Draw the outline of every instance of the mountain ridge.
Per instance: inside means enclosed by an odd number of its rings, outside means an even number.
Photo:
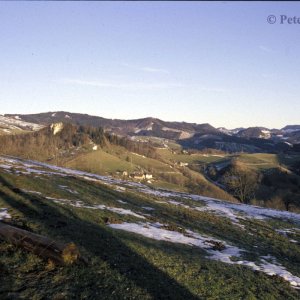
[[[300,130],[300,125],[294,124],[288,124],[281,128],[268,128],[264,126],[260,126],[240,127],[229,129],[225,127],[215,127],[209,123],[200,123],[181,121],[167,121],[154,117],[148,117],[129,119],[109,118],[105,118],[100,116],[83,113],[74,113],[66,111],[50,111],[48,112],[37,113],[31,114],[3,114],[4,117],[14,118],[17,119],[18,117],[25,121],[30,122],[35,122],[39,123],[41,122],[45,125],[47,125],[54,120],[63,118],[67,120],[73,119],[77,117],[92,119],[96,119],[103,120],[103,122],[110,122],[114,123],[119,122],[130,123],[137,122],[161,122],[167,124],[181,125],[187,127],[193,127],[195,128],[199,126],[209,126],[219,131],[225,130],[231,132],[236,132],[247,129],[252,128],[258,128],[273,131],[281,130],[280,131],[292,130],[296,131]]]
[[[137,119],[121,120],[123,119],[109,119],[93,115],[77,113],[72,113],[65,111],[58,111],[33,114],[5,114],[4,118],[10,118],[44,126],[54,123],[63,122],[86,126],[101,127],[106,131],[121,136],[146,136],[150,137],[152,136],[164,139],[178,140],[181,145],[197,149],[212,148],[224,151],[234,152],[238,151],[255,152],[270,152],[287,151],[292,148],[299,149],[292,146],[300,143],[300,125],[287,125],[281,129],[269,129],[265,127],[257,126],[245,128],[227,129],[223,127],[217,128],[208,123],[194,123],[171,121],[165,121],[157,118],[149,117]]]

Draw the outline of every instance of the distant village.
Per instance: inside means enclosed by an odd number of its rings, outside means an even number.
[[[130,173],[126,170],[121,172],[120,171],[116,172],[116,175],[120,176],[120,175],[124,178],[135,179],[133,180],[141,181],[145,180],[149,182],[154,179],[153,174],[150,173],[145,171],[138,171]],[[187,167],[189,164],[185,162],[183,162],[179,161],[181,162],[177,162],[174,164],[180,167]]]
[[[116,175],[119,176],[121,175],[124,178],[135,179],[133,180],[141,181],[145,180],[149,181],[153,179],[153,175],[150,173],[141,171],[129,173],[130,172],[126,171],[118,172],[120,171],[116,172]]]

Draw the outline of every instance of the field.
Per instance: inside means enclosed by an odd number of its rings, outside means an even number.
[[[277,156],[278,155],[274,154],[256,153],[254,154],[243,154],[239,155],[237,159],[248,167],[260,170],[262,170],[279,167],[279,161]]]
[[[158,160],[153,159],[134,153],[128,151],[122,147],[114,146],[110,146],[109,148],[101,149],[82,154],[79,156],[65,162],[65,166],[78,168],[79,169],[88,170],[100,174],[104,173],[108,173],[112,174],[119,171],[127,171],[131,172],[143,169],[147,170],[154,169],[158,173],[164,172],[168,172],[172,171],[169,165],[162,162]]]
[[[51,237],[56,240],[76,243],[82,254],[88,258],[88,265],[75,265],[58,267],[32,254],[23,251],[5,242],[0,242],[0,280],[0,299],[24,298],[39,299],[47,298],[56,299],[171,299],[245,299],[299,299],[299,291],[292,286],[300,284],[300,257],[299,242],[300,216],[283,212],[243,206],[192,195],[153,189],[143,185],[115,179],[36,163],[2,158],[0,166],[0,215],[12,216],[4,221],[27,230]]]
[[[158,152],[163,158],[170,161],[183,162],[191,164],[195,164],[199,163],[202,164],[207,163],[216,162],[220,161],[226,157],[225,155],[209,154],[204,154],[200,153],[198,154],[183,154],[177,151],[173,151],[169,149],[159,149]]]
[[[235,156],[239,162],[241,162],[247,166],[256,170],[264,171],[265,170],[274,168],[289,169],[295,164],[295,163],[300,162],[300,155],[298,154],[275,154],[263,153],[259,153],[249,154],[243,153],[236,156]]]
[[[111,174],[117,172],[126,170],[130,171],[134,171],[134,166],[130,163],[115,156],[109,153],[108,153],[101,149],[102,150],[91,151],[87,153],[81,154],[75,158],[71,159],[64,163],[65,166],[70,167],[76,168],[95,173],[102,174],[109,173]]]
[[[162,149],[157,149],[160,159],[154,159],[135,153],[131,152],[120,146],[110,145],[111,146],[95,151],[89,151],[81,153],[74,157],[65,159],[62,165],[68,167],[103,175],[111,175],[120,178],[130,178],[122,176],[122,172],[126,170],[129,174],[132,172],[147,172],[153,175],[153,179],[148,184],[155,187],[170,189],[177,191],[200,193],[207,196],[218,197],[223,199],[234,200],[230,195],[209,181],[199,172],[192,170],[187,167],[179,167],[178,162],[190,162],[189,167],[193,167],[198,171],[204,162],[217,162],[224,159],[223,157],[197,154],[193,155],[185,154],[172,154],[171,150],[162,151]],[[166,156],[161,155],[167,153]],[[170,158],[166,158],[168,154]]]

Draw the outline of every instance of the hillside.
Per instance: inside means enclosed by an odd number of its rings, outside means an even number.
[[[56,160],[57,158],[65,153],[73,153],[87,149],[91,149],[95,144],[103,145],[107,142],[102,128],[82,127],[76,126],[69,124],[57,123],[50,126],[46,126],[39,130],[32,132],[23,132],[19,134],[9,134],[0,136],[0,153],[40,160],[42,161],[47,160]]]
[[[219,161],[213,161],[206,166],[205,173],[215,184],[221,186],[233,195],[244,186],[244,189],[253,187],[252,191],[249,195],[249,202],[253,204],[285,210],[300,212],[300,158],[298,154],[291,155],[262,153],[248,154],[242,153],[237,155],[228,156]],[[241,184],[231,190],[233,180],[227,181],[231,178],[235,178],[237,182],[239,179]]]
[[[123,172],[127,172],[127,179],[133,173],[149,173],[155,177],[147,182],[154,186],[198,193],[208,196],[217,197],[228,200],[235,201],[235,199],[227,193],[207,180],[200,174],[196,172],[190,171],[186,168],[179,168],[176,161],[170,161],[163,158],[152,144],[152,142],[140,142],[118,137],[109,133],[104,133],[101,127],[97,128],[86,126],[76,126],[71,124],[55,123],[56,125],[47,126],[41,130],[35,132],[17,135],[8,135],[0,137],[0,154],[12,155],[52,163],[58,165],[70,167],[103,175],[109,175],[121,177]]]
[[[215,128],[208,124],[195,124],[183,122],[167,122],[154,118],[147,118],[131,120],[107,119],[101,117],[84,114],[65,112],[50,112],[48,113],[44,113],[28,115],[5,115],[9,117],[18,117],[25,121],[39,124],[48,125],[52,123],[64,122],[64,123],[68,122],[76,125],[80,125],[98,127],[102,127],[106,130],[121,135],[147,135],[178,139],[184,138],[192,136],[196,132],[218,132]]]
[[[34,123],[26,122],[20,119],[21,118],[17,116],[11,117],[7,117],[0,115],[0,135],[7,134],[15,134],[33,131],[39,130],[45,126],[38,124]]]
[[[35,162],[5,157],[0,157],[0,217],[2,221],[64,242],[74,242],[88,259],[88,264],[58,267],[34,255],[16,248],[5,242],[0,242],[1,298],[27,298],[34,294],[38,298],[66,299],[83,298],[94,299],[99,297],[107,299],[216,299],[224,298],[237,299],[298,299],[300,283],[300,255],[299,246],[300,218],[298,214],[231,203],[195,195],[153,189],[141,184]]]
[[[250,183],[254,186],[252,193],[247,196],[252,204],[296,212],[300,210],[299,196],[300,176],[299,170],[300,158],[299,154],[272,154],[264,153],[246,154],[242,153],[236,154],[229,154],[221,151],[211,150],[200,151],[196,150],[186,150],[174,141],[165,139],[149,137],[140,137],[136,139],[125,137],[120,137],[97,128],[86,126],[77,126],[70,124],[56,123],[56,125],[47,126],[41,130],[29,133],[16,135],[6,135],[0,137],[0,154],[12,155],[51,163],[57,165],[94,173],[101,175],[109,175],[117,178],[140,182],[141,181],[152,187],[169,189],[177,191],[186,192],[227,200],[232,202],[245,201],[237,193],[237,188],[233,189],[223,182],[234,161],[238,162],[247,171],[246,176],[255,177],[255,182]],[[141,174],[149,174],[149,179],[138,179]]]

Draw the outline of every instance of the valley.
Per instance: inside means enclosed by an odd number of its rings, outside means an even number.
[[[213,148],[198,149],[185,147],[183,141],[190,139],[174,139],[157,136],[139,135],[118,135],[100,127],[59,122],[50,124],[32,123],[36,126],[0,136],[0,219],[2,223],[65,243],[74,243],[86,261],[58,267],[53,262],[14,245],[6,240],[0,242],[0,264],[2,285],[0,289],[0,298],[28,298],[33,292],[37,298],[49,297],[59,299],[78,297],[92,299],[103,297],[107,299],[216,299],[230,295],[231,299],[279,299],[283,297],[298,300],[300,287],[300,258],[299,171],[300,155],[296,150],[276,153],[228,152]],[[245,185],[247,189],[241,193],[241,188],[233,185],[232,179],[246,178]]]
[[[300,93],[299,26],[280,22],[283,15],[289,21],[300,8],[300,3],[223,1],[0,1],[0,300],[300,300]]]

